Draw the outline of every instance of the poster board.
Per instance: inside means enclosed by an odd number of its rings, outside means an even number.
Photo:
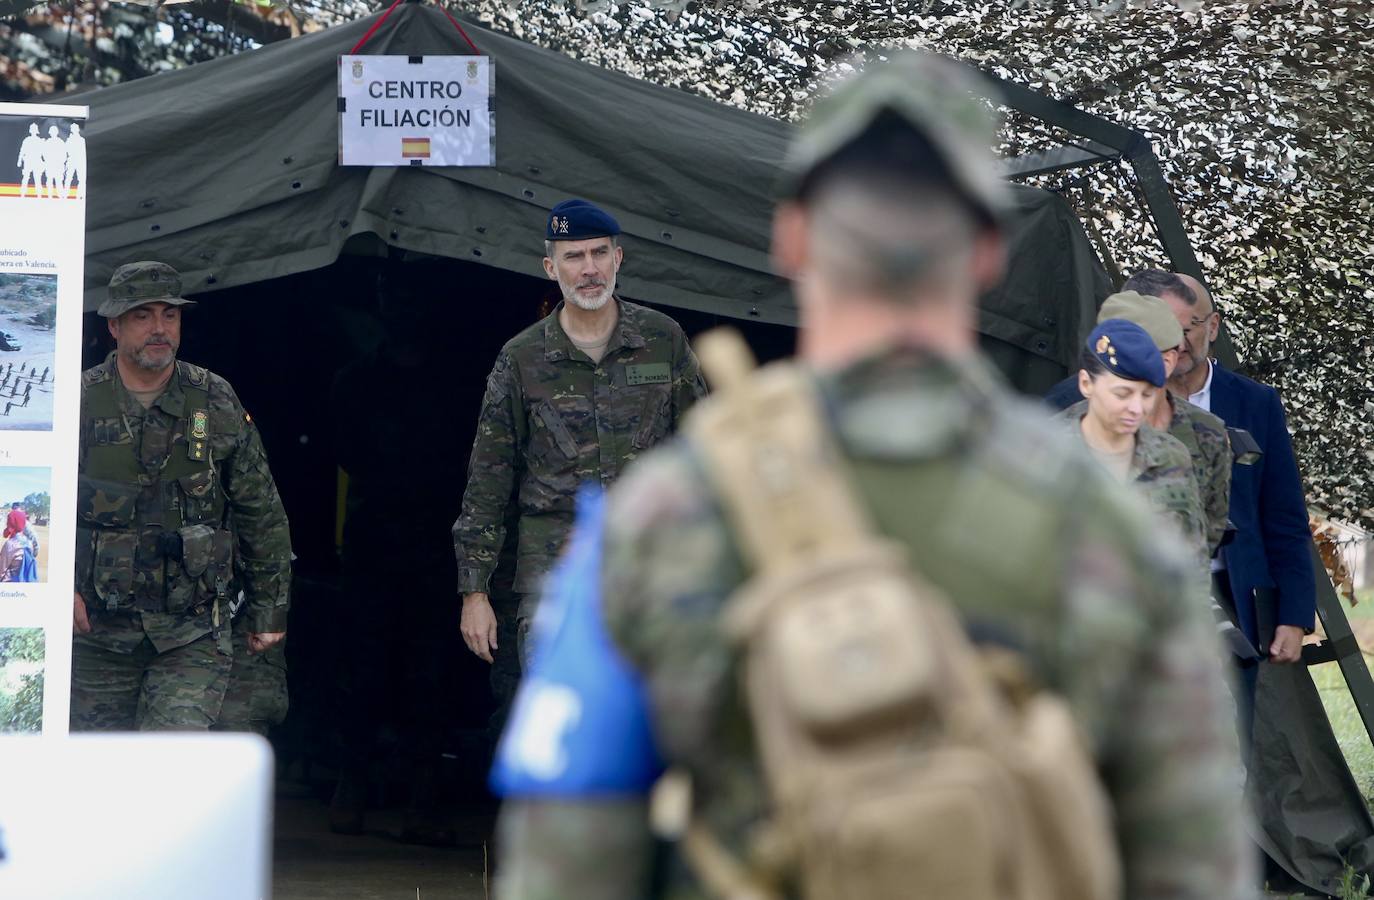
[[[339,164],[349,166],[494,166],[494,69],[490,57],[464,55],[395,56],[372,55],[341,55],[338,70]]]
[[[0,242],[0,517],[10,533],[12,504],[19,503],[27,530],[0,538],[0,732],[65,734],[68,726],[72,620],[87,159],[83,131],[88,114],[87,107],[0,103]]]

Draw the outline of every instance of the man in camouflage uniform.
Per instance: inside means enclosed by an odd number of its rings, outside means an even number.
[[[853,483],[881,532],[904,546],[916,571],[942,589],[970,626],[1016,642],[1046,686],[1066,697],[1088,740],[1113,801],[1127,897],[1234,898],[1243,895],[1243,846],[1235,739],[1226,722],[1222,672],[1194,565],[1178,541],[1156,529],[1151,514],[1044,417],[1013,400],[975,350],[975,298],[1000,276],[1004,245],[994,220],[1005,199],[987,148],[995,135],[971,74],[930,58],[896,55],[843,82],[813,113],[788,155],[789,191],[775,219],[774,257],[795,284],[802,318],[801,353],[815,372]],[[693,776],[693,819],[714,832],[721,846],[743,852],[769,809],[738,671],[740,649],[728,640],[719,616],[749,573],[696,448],[676,441],[643,459],[607,496],[600,597],[608,636],[642,681],[654,735],[666,760]],[[500,827],[502,900],[706,896],[682,866],[657,867],[643,788],[568,793],[508,792]],[[580,762],[546,718],[526,735],[523,699],[506,740],[516,747],[531,736],[549,772],[580,771]],[[594,755],[618,752],[604,739],[582,749]],[[930,889],[911,871],[911,897]],[[523,690],[541,677],[542,658]]]
[[[671,434],[686,409],[706,391],[694,356],[678,323],[662,313],[621,300],[613,294],[624,250],[618,245],[619,226],[611,216],[584,200],[569,200],[552,209],[546,227],[545,273],[559,284],[564,299],[549,316],[517,335],[503,347],[489,376],[471,457],[461,513],[453,527],[460,593],[463,597],[462,632],[465,643],[479,657],[491,663],[497,646],[497,620],[489,599],[489,584],[505,539],[508,510],[516,506],[517,553],[514,580],[517,653],[502,654],[507,664],[525,662],[527,633],[542,579],[559,554],[572,524],[574,493],[587,482],[610,485],[630,461]]]
[[[272,726],[282,724],[289,710],[289,698],[284,640],[261,652],[254,652],[250,647],[250,625],[247,616],[239,615],[234,619],[232,633],[233,665],[219,715],[212,731],[253,732],[267,737]]]
[[[1228,525],[1232,457],[1229,439],[1224,423],[1218,418],[1171,391],[1161,391],[1157,403],[1146,419],[1152,428],[1166,432],[1182,443],[1189,453],[1206,523],[1207,556],[1211,557],[1220,545]],[[1155,269],[1146,269],[1132,275],[1123,286],[1123,291],[1106,299],[1099,310],[1098,324],[1110,318],[1121,318],[1141,326],[1151,335],[1162,355],[1167,375],[1171,376],[1177,366],[1183,333],[1171,305],[1175,297],[1191,306],[1193,291],[1178,276]],[[1047,402],[1059,409],[1065,409],[1081,400],[1075,374],[1054,387],[1046,396]]]
[[[102,364],[83,373],[82,388],[71,723],[74,730],[199,730],[209,728],[220,714],[233,663],[229,593],[237,569],[247,601],[243,615],[244,649],[256,655],[279,645],[285,636],[289,598],[290,543],[287,521],[255,426],[225,379],[176,358],[184,300],[177,270],[160,262],[138,262],[119,267],[111,278],[108,298],[100,307],[117,348]]]

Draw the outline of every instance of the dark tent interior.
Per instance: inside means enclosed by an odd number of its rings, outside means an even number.
[[[441,756],[454,761],[443,788],[454,796],[479,796],[490,704],[486,665],[467,652],[459,635],[454,556],[448,530],[458,511],[486,375],[503,342],[547,313],[558,300],[556,284],[477,263],[437,258],[403,259],[399,251],[379,255],[345,255],[328,267],[195,297],[185,319],[180,355],[227,377],[257,424],[290,519],[295,560],[289,646],[291,713],[274,735],[280,764],[327,788],[338,758],[338,718],[355,714],[337,688],[360,657],[412,652],[415,648],[387,649],[413,621],[385,616],[386,608],[416,602],[433,608],[429,620],[444,631],[418,650],[435,656],[429,667],[438,682],[421,685],[424,703],[445,709]],[[777,358],[791,353],[794,332],[790,327],[738,321],[761,359]],[[87,314],[84,365],[94,365],[113,347],[103,318]],[[387,765],[386,745],[406,723],[378,720],[378,778],[405,781],[404,764]],[[338,614],[359,570],[376,616],[359,622]],[[399,569],[412,563],[426,568],[425,598],[397,596]],[[379,469],[398,476],[366,489],[394,495],[355,511],[359,481]],[[724,321],[714,314],[662,307],[693,335]],[[390,659],[378,671],[388,682],[381,692],[394,697],[411,690],[399,659]],[[369,560],[361,567],[340,557],[350,548],[362,547]],[[347,460],[352,479],[344,482],[340,464]],[[359,537],[344,542],[345,522]]]

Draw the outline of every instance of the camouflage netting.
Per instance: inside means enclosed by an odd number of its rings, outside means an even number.
[[[853,48],[901,43],[954,55],[1144,132],[1153,142],[1241,356],[1254,375],[1282,389],[1314,510],[1339,519],[1374,527],[1374,492],[1366,475],[1374,449],[1362,426],[1374,411],[1374,349],[1365,333],[1366,310],[1374,296],[1374,262],[1368,230],[1374,199],[1374,3],[1306,0],[1164,4],[1097,0],[946,2],[938,0],[776,0],[694,4],[476,0],[466,8],[489,25],[586,61],[780,118],[797,118],[815,83]],[[90,33],[90,46],[119,52],[63,53],[60,42],[38,40],[46,24],[66,28],[66,6],[54,5],[0,30],[0,73],[13,93],[19,73],[30,73],[26,91],[50,89],[78,80],[107,82],[366,14],[377,2],[318,2],[239,9],[237,30],[208,4],[163,8],[156,15],[173,29],[159,29],[147,9],[76,3],[77,35]],[[1047,177],[1098,230],[1121,270],[1166,264],[1127,167],[1113,165]],[[1002,150],[1010,154],[1046,146],[1062,136],[1022,119],[1010,120]],[[130,28],[132,11],[166,50],[156,54],[117,29]]]

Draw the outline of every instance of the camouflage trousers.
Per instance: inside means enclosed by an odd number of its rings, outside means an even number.
[[[221,710],[212,730],[254,732],[266,737],[271,726],[279,724],[285,719],[289,707],[285,641],[260,654],[249,653],[247,617],[241,615],[235,620],[232,632],[233,662]]]
[[[502,731],[522,675],[528,667],[531,641],[530,634],[537,594],[515,594],[492,602],[498,621],[497,647],[490,672],[490,684],[495,707],[490,724],[492,739],[499,737]]]
[[[95,635],[75,635],[73,649],[70,728],[74,731],[102,731],[207,730],[220,714],[232,662],[230,639],[226,631],[217,643],[209,633],[180,647],[160,653],[146,637],[130,652],[114,651]]]

